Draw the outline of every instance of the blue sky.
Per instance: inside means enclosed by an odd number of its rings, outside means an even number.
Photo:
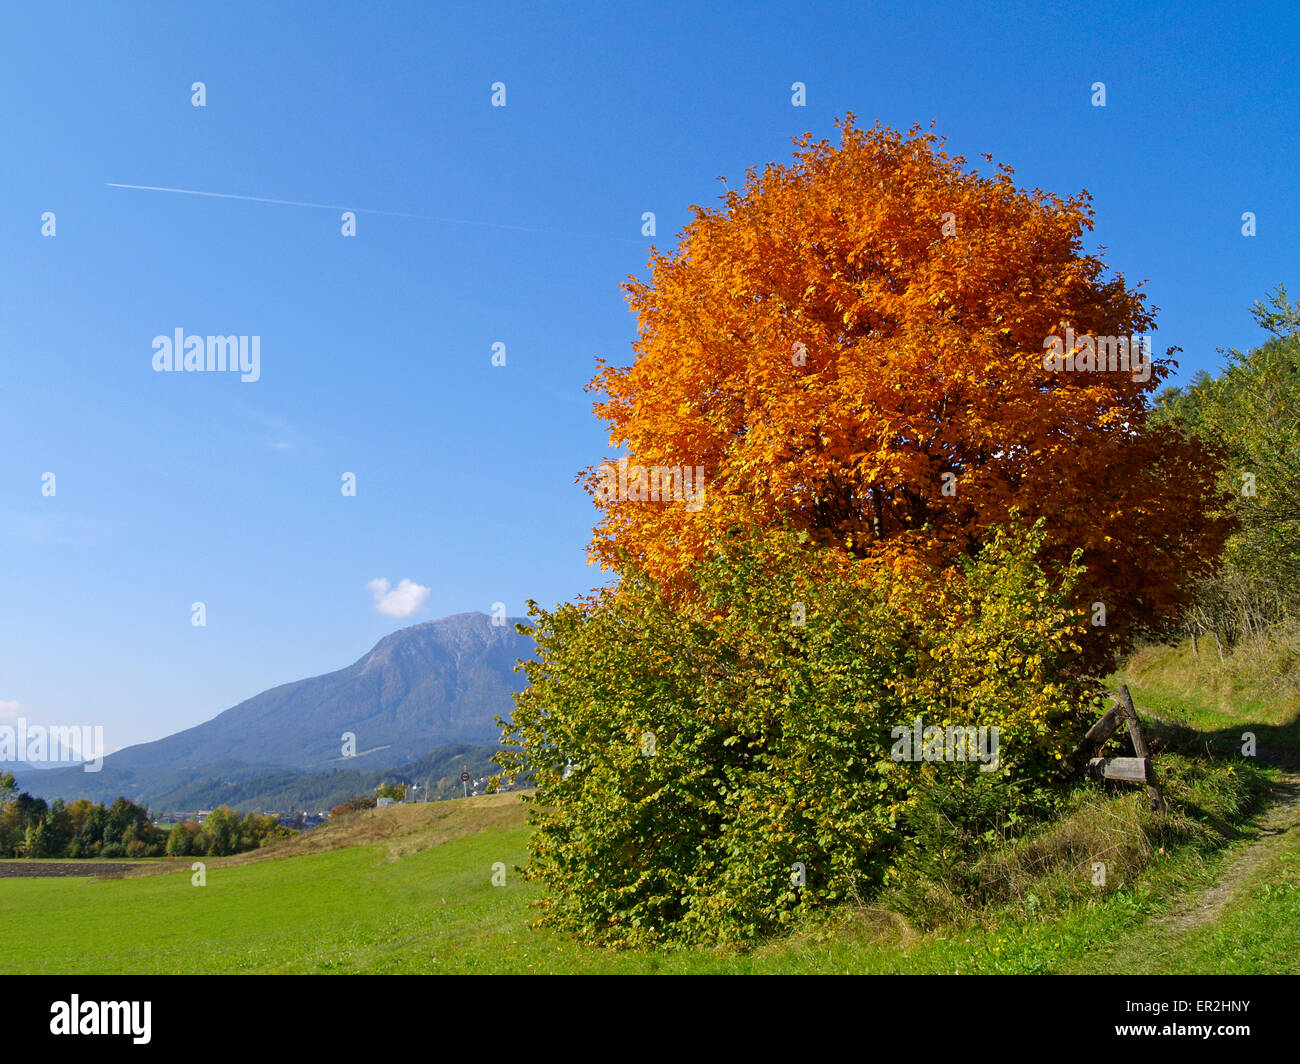
[[[847,111],[897,127],[934,120],[952,152],[1010,163],[1021,186],[1094,194],[1096,246],[1160,308],[1156,347],[1182,346],[1182,376],[1220,364],[1215,349],[1258,341],[1247,307],[1280,281],[1300,293],[1297,267],[1298,32],[1293,4],[1215,12],[1213,5],[846,5],[230,4],[203,6],[32,5],[7,12],[0,44],[0,241],[0,712],[48,722],[103,724],[110,750],[188,727],[272,685],[346,666],[392,629],[450,613],[568,599],[604,580],[584,559],[594,510],[573,476],[609,451],[583,390],[598,357],[626,364],[635,327],[617,285],[647,263],[641,213],[656,212],[659,248],[672,248],[693,204],[715,204],[721,174],[738,183],[747,167],[789,158],[797,134],[834,137],[833,120]],[[261,378],[153,372],[153,339],[176,330],[261,337]],[[358,211],[356,238],[341,237],[339,210],[114,188],[110,182],[342,206]],[[369,582],[411,580],[430,592],[406,618],[378,612]],[[1106,83],[1107,107],[1091,106],[1092,82]],[[1242,212],[1257,214],[1257,236],[1241,236]],[[506,83],[506,107],[491,107],[491,84]],[[357,474],[356,498],[341,495],[342,473]],[[807,106],[791,106],[793,82],[807,84]],[[206,107],[191,106],[193,82],[205,82]],[[42,473],[55,472],[57,495],[41,495]],[[56,236],[41,236],[44,211],[56,213]],[[195,601],[206,604],[206,627],[190,624]],[[495,342],[506,344],[506,366],[490,365]]]

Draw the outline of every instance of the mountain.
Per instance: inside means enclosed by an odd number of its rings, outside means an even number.
[[[410,763],[441,747],[465,744],[496,746],[500,734],[493,718],[509,718],[514,708],[511,695],[525,686],[525,677],[514,672],[515,662],[533,658],[534,641],[516,631],[513,618],[499,627],[484,613],[464,613],[402,629],[382,639],[370,652],[343,670],[273,688],[230,708],[209,721],[153,742],[128,747],[105,758],[101,772],[89,774],[79,767],[35,772],[28,767],[15,771],[20,787],[39,797],[109,801],[120,794],[144,803],[200,780],[239,782],[277,772],[319,772],[333,769],[374,770]],[[344,732],[355,735],[355,756],[343,758]]]

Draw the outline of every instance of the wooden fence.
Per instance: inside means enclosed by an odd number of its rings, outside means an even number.
[[[1087,760],[1086,769],[1089,775],[1096,778],[1145,783],[1153,812],[1165,812],[1165,806],[1145,738],[1142,732],[1131,697],[1126,685],[1121,685],[1113,698],[1114,704],[1088,731],[1078,746],[1064,759],[1060,773],[1061,778],[1069,778],[1079,771],[1088,755],[1107,741],[1122,723],[1126,724],[1136,757],[1092,757]]]

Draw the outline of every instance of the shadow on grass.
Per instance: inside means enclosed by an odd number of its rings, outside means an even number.
[[[1139,709],[1139,714],[1151,741],[1153,757],[1162,749],[1173,750],[1191,757],[1207,756],[1218,759],[1239,759],[1245,762],[1255,761],[1293,771],[1300,769],[1300,722],[1292,722],[1282,725],[1246,722],[1211,731],[1201,731],[1186,725],[1154,717]],[[1250,736],[1254,741],[1254,755],[1245,753]]]

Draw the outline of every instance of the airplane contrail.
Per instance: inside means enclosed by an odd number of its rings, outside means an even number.
[[[626,238],[604,235],[580,233],[481,221],[432,216],[378,209],[353,207],[197,190],[105,182],[108,187],[134,190],[162,192],[238,200],[261,203],[340,211],[348,211],[430,222],[477,226],[534,233],[626,242],[640,242],[632,238]]]

